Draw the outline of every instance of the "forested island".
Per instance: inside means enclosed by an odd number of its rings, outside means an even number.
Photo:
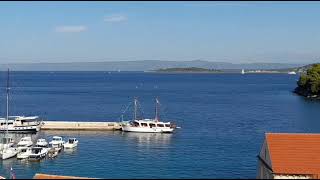
[[[224,71],[215,69],[210,69],[195,67],[187,67],[185,68],[162,68],[154,71],[154,72],[158,72],[175,73],[221,73]]]
[[[320,64],[313,64],[307,69],[305,73],[301,74],[299,81],[297,83],[298,87],[294,90],[294,92],[302,96],[309,98],[316,99],[320,99]]]

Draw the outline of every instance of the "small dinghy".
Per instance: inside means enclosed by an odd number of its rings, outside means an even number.
[[[69,149],[71,149],[77,147],[78,143],[78,140],[75,138],[69,138],[67,143],[64,144],[64,148]]]
[[[59,152],[53,148],[51,148],[48,152],[48,157],[51,159],[55,158],[56,157],[57,157]]]

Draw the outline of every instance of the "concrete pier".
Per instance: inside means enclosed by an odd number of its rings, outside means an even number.
[[[94,131],[98,130],[102,131],[119,130],[121,129],[119,122],[85,122],[67,121],[44,121],[44,125],[41,128],[41,130],[94,130]]]

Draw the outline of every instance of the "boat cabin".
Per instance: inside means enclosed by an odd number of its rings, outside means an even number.
[[[31,141],[31,137],[25,137],[21,138],[20,142],[21,141]]]
[[[74,144],[74,143],[76,140],[76,138],[69,138],[68,141],[69,144]]]
[[[62,141],[62,137],[57,136],[53,136],[52,142],[53,141]]]
[[[171,127],[171,123],[169,122],[158,122],[154,120],[150,120],[146,119],[147,120],[135,120],[131,122],[131,125],[134,127],[148,127],[152,128],[156,127],[163,128],[169,128]]]
[[[29,147],[23,147],[20,149],[20,153],[25,153],[26,152],[31,148]]]
[[[40,147],[34,147],[31,149],[31,153],[34,154],[39,154],[42,150],[44,148]]]
[[[47,141],[44,139],[39,139],[38,138],[37,143],[45,143]]]

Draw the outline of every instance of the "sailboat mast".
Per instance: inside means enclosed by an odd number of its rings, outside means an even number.
[[[159,102],[157,97],[156,99],[156,103],[155,110],[155,120],[158,121],[159,119],[159,115],[158,106]]]
[[[7,92],[6,97],[6,130],[8,133],[8,126],[9,112],[9,69],[8,67],[7,76],[7,83],[6,94]]]
[[[137,98],[134,98],[134,120],[138,119],[137,118]]]

